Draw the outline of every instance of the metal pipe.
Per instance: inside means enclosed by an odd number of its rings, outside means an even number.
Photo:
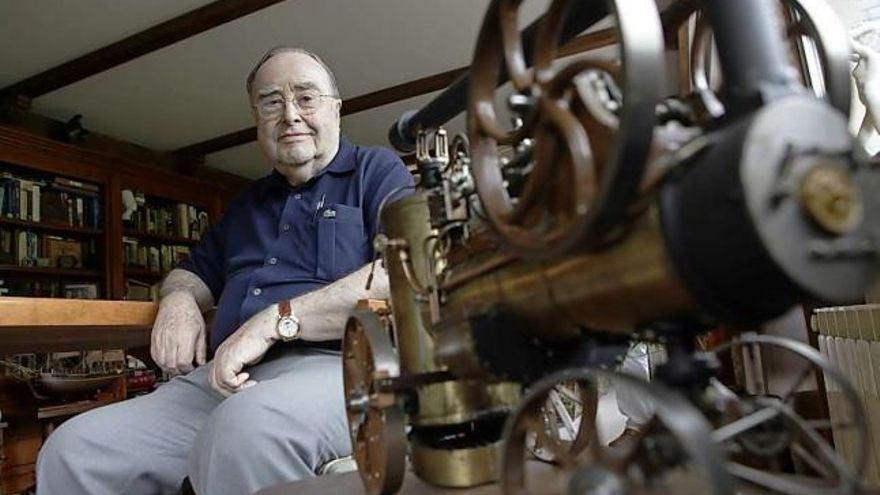
[[[469,72],[465,72],[440,94],[420,109],[406,112],[391,126],[388,136],[390,144],[402,152],[410,152],[414,150],[418,129],[433,129],[443,124],[465,110],[470,76]],[[581,2],[573,2],[567,15],[559,43],[562,44],[607,16],[608,8],[605,2]],[[526,65],[532,64],[532,50],[538,30],[540,18],[527,27],[522,33],[522,45],[525,51]],[[497,84],[502,85],[509,78],[503,70]]]
[[[785,89],[794,83],[785,54],[781,38],[774,21],[776,15],[769,0],[704,0],[703,8],[710,21],[714,34],[724,81],[725,107],[734,117],[755,109],[768,99],[789,92]]]

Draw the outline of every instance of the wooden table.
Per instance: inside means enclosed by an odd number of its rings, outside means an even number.
[[[19,353],[44,352],[98,348],[126,348],[148,345],[153,321],[159,305],[152,302],[9,297],[0,297],[0,356]]]

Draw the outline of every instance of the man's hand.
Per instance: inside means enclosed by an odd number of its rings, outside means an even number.
[[[249,373],[241,371],[246,367],[257,363],[265,354],[274,342],[276,334],[275,328],[278,312],[277,304],[273,304],[252,317],[222,343],[216,350],[209,375],[209,381],[212,387],[226,397],[257,383],[250,379]]]
[[[880,110],[880,54],[871,48],[855,40],[852,40],[853,54],[853,59],[858,63],[853,71],[853,75],[861,102],[865,105],[868,110],[872,111],[876,109]]]
[[[206,340],[205,321],[194,297],[188,291],[179,290],[170,293],[162,298],[151,335],[151,355],[156,364],[169,373],[174,374],[188,373],[194,368],[193,361],[200,365],[205,364],[207,346]]]

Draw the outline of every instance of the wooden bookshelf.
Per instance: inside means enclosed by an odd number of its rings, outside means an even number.
[[[158,279],[164,277],[168,272],[163,272],[150,270],[145,268],[131,267],[125,267],[123,271],[126,278],[143,278]]]
[[[0,226],[16,227],[49,233],[55,233],[68,235],[89,236],[100,236],[104,234],[104,229],[70,226],[41,222],[37,222],[15,219],[4,217],[0,217]]]
[[[130,277],[148,283],[160,281],[166,273],[125,266],[123,256],[123,237],[130,237],[148,245],[172,245],[193,247],[198,241],[180,236],[155,234],[139,231],[122,224],[122,191],[128,188],[170,205],[180,203],[192,205],[207,213],[211,222],[216,222],[225,206],[249,181],[219,180],[215,177],[185,176],[142,159],[140,155],[122,156],[47,139],[8,125],[0,124],[0,171],[8,171],[17,176],[52,181],[56,176],[88,184],[98,190],[97,197],[100,204],[100,222],[97,227],[79,227],[55,223],[35,222],[18,218],[0,217],[0,226],[8,230],[25,230],[40,235],[56,235],[94,244],[97,251],[94,266],[83,269],[48,268],[0,264],[0,278],[14,281],[29,280],[64,284],[75,283],[77,278],[99,284],[99,297],[106,299],[124,299],[126,292],[126,279]]]
[[[192,246],[192,240],[127,232],[123,220],[122,189],[132,189],[173,202],[201,205],[212,221],[216,221],[224,207],[248,181],[221,177],[208,169],[203,177],[197,168],[189,177],[175,172],[182,163],[169,152],[167,162],[156,161],[158,153],[142,153],[140,147],[89,149],[36,135],[8,124],[0,123],[0,170],[24,179],[51,182],[60,177],[96,186],[99,208],[89,217],[83,209],[83,227],[66,225],[65,218],[50,214],[31,188],[31,204],[40,204],[39,223],[25,220],[28,216],[0,217],[0,226],[5,231],[29,231],[40,236],[55,235],[88,244],[95,255],[87,269],[70,269],[0,264],[0,279],[17,293],[52,295],[57,298],[28,305],[36,310],[17,326],[3,329],[0,336],[0,356],[23,353],[44,353],[76,349],[130,349],[147,347],[157,304],[126,301],[93,301],[58,299],[66,294],[77,296],[77,286],[95,285],[101,299],[123,299],[126,293],[126,276],[147,283],[159,282],[164,274],[123,267],[123,236],[129,236],[149,242]],[[52,420],[36,418],[80,412],[84,408],[74,404],[59,410],[49,409],[38,403],[24,382],[0,375],[0,407],[5,415],[17,419],[10,429],[0,422],[0,432],[20,462],[4,464],[0,484],[0,493],[23,492],[34,483],[33,466],[45,432],[40,425]],[[94,321],[84,322],[77,319],[120,316],[120,308],[137,308],[141,318],[137,325],[106,324],[96,327]],[[8,327],[11,313],[6,306],[20,299],[35,302],[32,298],[0,297],[0,318]],[[46,304],[63,304],[69,314],[60,313]],[[41,183],[39,198],[45,198]]]
[[[131,237],[146,241],[169,244],[193,246],[197,244],[199,240],[175,236],[170,236],[158,234],[154,234],[130,229],[125,229],[122,234],[126,237]]]
[[[72,268],[70,269],[50,267],[33,267],[13,265],[0,265],[0,273],[8,273],[49,276],[64,277],[99,278],[104,276],[102,271],[96,270]]]

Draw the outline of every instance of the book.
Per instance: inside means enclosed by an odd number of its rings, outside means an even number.
[[[130,300],[134,300],[153,301],[158,300],[159,292],[159,284],[152,284],[134,279],[128,279],[126,282],[126,294],[125,299]]]
[[[98,288],[96,283],[81,283],[79,284],[64,284],[64,297],[72,299],[98,299]]]
[[[0,228],[0,264],[12,264],[16,263],[16,257],[15,250],[17,242],[15,238],[15,230]]]
[[[194,205],[185,203],[175,203],[159,198],[147,197],[141,192],[137,191],[123,190],[123,200],[125,207],[123,214],[123,221],[125,226],[134,231],[157,235],[177,237],[188,239],[199,240],[207,228],[208,222],[208,214]]]
[[[83,244],[77,241],[65,239],[54,236],[46,236],[46,257],[49,258],[51,265],[63,268],[82,268],[84,259],[83,256]]]
[[[64,187],[85,192],[92,192],[96,193],[100,191],[100,187],[98,185],[62,177],[55,177],[53,180],[53,184],[59,187]]]

